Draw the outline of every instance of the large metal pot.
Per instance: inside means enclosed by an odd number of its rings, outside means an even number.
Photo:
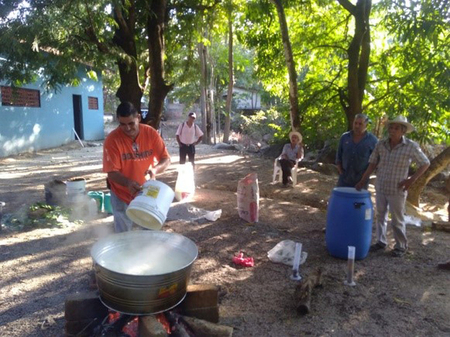
[[[143,315],[152,314],[168,310],[179,304],[186,295],[186,289],[189,281],[192,265],[198,254],[198,249],[194,242],[179,234],[160,231],[148,231],[135,231],[113,234],[96,242],[91,249],[91,254],[94,264],[96,279],[102,302],[112,310],[134,315]]]

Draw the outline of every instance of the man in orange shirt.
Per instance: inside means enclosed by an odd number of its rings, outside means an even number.
[[[115,232],[121,232],[128,231],[132,229],[133,222],[127,217],[125,212],[128,205],[131,201],[141,189],[146,180],[146,175],[149,175],[150,179],[155,179],[157,174],[164,172],[171,162],[170,157],[163,140],[155,129],[148,125],[140,124],[141,117],[136,108],[130,102],[122,102],[117,109],[117,118],[119,122],[119,126],[108,135],[104,142],[103,165],[103,172],[107,173],[107,178],[111,191],[111,203],[114,219]]]

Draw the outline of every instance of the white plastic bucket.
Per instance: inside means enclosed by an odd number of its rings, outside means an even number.
[[[178,170],[178,174],[176,183],[175,188],[175,198],[179,201],[187,201],[192,200],[195,193],[195,183],[193,167],[191,163],[187,161],[187,163],[179,165]]]
[[[174,191],[167,185],[159,181],[154,180],[150,180],[143,185],[143,189],[130,203],[126,211],[127,217],[137,224],[145,228],[157,230],[161,228],[167,218],[167,214],[174,197]]]
[[[77,178],[70,180],[66,181],[67,202],[72,203],[77,203],[83,201],[85,194],[86,182],[84,178]]]

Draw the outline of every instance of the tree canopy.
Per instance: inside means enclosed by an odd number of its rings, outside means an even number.
[[[199,43],[207,49],[208,89],[217,94],[223,91],[231,78],[238,82],[250,73],[254,83],[261,83],[265,91],[277,98],[275,109],[286,111],[286,117],[301,127],[305,140],[310,142],[323,141],[348,129],[353,116],[359,112],[367,113],[375,123],[384,116],[406,115],[419,131],[412,136],[422,142],[443,142],[449,145],[450,95],[449,50],[450,14],[447,0],[354,0],[282,0],[259,0],[237,1],[200,0],[126,1],[96,0],[91,1],[33,0],[25,2],[14,0],[0,0],[0,79],[18,85],[35,80],[39,76],[45,79],[46,88],[57,88],[63,84],[78,84],[78,66],[85,65],[92,77],[105,70],[120,77],[117,97],[121,100],[129,100],[139,107],[144,95],[148,95],[150,108],[146,122],[158,127],[165,97],[172,89],[176,95],[196,101],[201,82]],[[231,21],[236,43],[233,48],[234,77],[229,77],[228,32]],[[282,9],[292,54],[286,58],[286,41],[279,16]],[[295,74],[299,107],[292,110],[292,79]],[[219,114],[224,112],[217,99],[213,104]]]
[[[422,141],[449,142],[449,49],[450,15],[446,0],[428,1],[384,1],[371,5],[370,1],[358,0],[353,3],[345,1],[293,1],[285,1],[285,9],[294,56],[298,73],[300,112],[303,132],[312,139],[323,139],[332,130],[344,130],[349,128],[351,116],[358,112],[365,112],[375,122],[383,116],[405,115],[416,124],[418,132],[413,136]],[[267,90],[286,99],[288,91],[287,70],[283,65],[282,40],[275,34],[279,30],[275,10],[262,1],[251,1],[247,9],[245,19],[249,28],[244,38],[247,44],[255,50],[256,72]],[[354,14],[360,4],[363,10],[372,5],[369,20],[370,25],[365,32],[370,29],[370,48],[366,51],[365,60],[350,59],[358,24]],[[350,74],[350,69],[365,62],[367,66],[366,72]],[[351,107],[352,96],[361,100],[353,105],[361,108],[349,114],[346,110]]]

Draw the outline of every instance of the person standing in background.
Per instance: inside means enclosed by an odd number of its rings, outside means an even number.
[[[195,168],[195,146],[201,142],[203,138],[203,133],[199,127],[195,123],[196,115],[194,112],[190,112],[188,116],[188,120],[180,124],[176,132],[176,138],[179,145],[179,164],[185,164],[187,155],[189,160],[192,164],[193,168]]]
[[[368,117],[364,114],[357,114],[354,118],[352,130],[344,133],[340,139],[336,157],[336,163],[339,174],[339,178],[337,183],[337,187],[355,187],[356,185],[361,179],[369,164],[369,158],[375,147],[378,141],[378,140],[374,135],[367,131]],[[362,188],[367,189],[368,185],[368,180]]]

